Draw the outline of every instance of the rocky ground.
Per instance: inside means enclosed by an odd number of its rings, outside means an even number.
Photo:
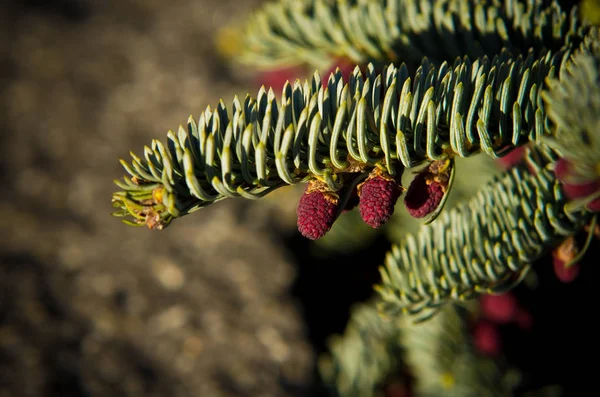
[[[245,93],[249,78],[232,72],[212,45],[215,32],[225,24],[245,16],[259,2],[227,0],[126,0],[102,2],[59,0],[2,3],[0,7],[0,110],[2,195],[0,201],[0,396],[306,396],[313,379],[314,352],[309,343],[300,308],[290,293],[295,276],[294,258],[288,255],[270,221],[269,208],[233,200],[207,209],[161,232],[127,227],[111,216],[112,180],[124,174],[118,159],[128,157],[129,149],[138,152],[153,138],[160,138],[194,114],[223,98]]]

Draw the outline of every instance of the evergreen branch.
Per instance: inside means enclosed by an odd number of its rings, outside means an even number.
[[[357,64],[375,63],[381,65],[397,61],[415,65],[426,55],[436,65],[465,55],[472,58],[491,57],[504,48],[516,54],[524,54],[532,47],[537,55],[547,50],[556,51],[567,43],[576,44],[585,34],[586,29],[578,17],[576,6],[567,14],[555,1],[523,0],[389,0],[385,1],[317,0],[282,0],[267,4],[251,15],[244,37],[247,45],[241,59],[253,65],[271,66],[306,62],[320,69],[334,58],[346,58]]]
[[[400,372],[402,364],[402,352],[404,348],[400,342],[400,336],[401,330],[397,320],[389,321],[383,319],[376,310],[373,303],[356,305],[352,310],[351,315],[343,335],[335,335],[328,341],[329,353],[321,356],[318,363],[320,373],[325,383],[338,397],[367,397],[382,395],[381,391],[388,376],[393,373]]]
[[[434,315],[445,303],[455,300],[466,300],[485,293],[501,293],[511,288],[521,281],[532,263],[566,237],[575,234],[591,219],[591,213],[584,211],[571,212],[566,205],[568,201],[552,169],[558,155],[546,146],[542,144],[532,148],[527,154],[526,162],[506,172],[489,183],[471,201],[443,213],[435,223],[423,226],[416,236],[410,235],[398,246],[393,246],[386,258],[385,266],[381,268],[382,282],[375,287],[383,300],[381,309],[389,314],[408,313],[417,321],[422,321]]]
[[[491,360],[478,355],[474,348],[468,328],[470,313],[463,307],[456,305],[446,305],[436,317],[424,323],[416,324],[410,322],[407,317],[402,317],[399,323],[402,330],[402,345],[407,348],[404,357],[406,365],[416,375],[415,392],[418,396],[476,397],[509,396],[510,392],[507,386],[503,381],[501,372],[495,363]]]
[[[380,316],[374,301],[354,307],[343,335],[333,337],[329,342],[330,353],[319,358],[319,371],[324,381],[339,397],[364,397],[383,396],[386,382],[404,373],[414,378],[414,391],[416,396],[506,396],[510,394],[508,388],[502,381],[502,374],[494,362],[476,354],[467,327],[470,314],[463,308],[449,304],[434,318],[424,324],[413,324],[405,317],[386,319]]]
[[[548,79],[549,90],[542,91],[542,97],[555,133],[543,139],[570,162],[575,174],[584,176],[584,180],[600,179],[600,30],[595,29],[590,32],[583,44],[581,49],[576,51],[571,60],[566,66],[566,73]]]
[[[133,223],[161,229],[173,219],[228,197],[259,198],[282,186],[319,179],[335,192],[354,180],[356,173],[365,173],[376,167],[384,169],[391,175],[396,175],[399,169],[454,156],[467,157],[482,151],[497,158],[528,141],[536,141],[549,132],[547,118],[539,94],[545,78],[561,71],[573,48],[567,46],[554,53],[547,52],[538,57],[532,52],[514,57],[505,50],[490,60],[486,57],[473,61],[468,58],[457,59],[452,66],[444,62],[436,69],[426,58],[411,78],[406,66],[386,66],[380,74],[369,64],[365,78],[357,67],[345,84],[339,70],[332,74],[324,87],[316,71],[311,82],[286,84],[279,105],[272,90],[261,89],[256,99],[248,95],[242,103],[236,96],[230,114],[222,101],[213,111],[209,106],[196,122],[191,116],[185,129],[181,125],[177,133],[169,131],[167,146],[155,139],[144,151],[144,160],[134,154],[131,164],[121,161],[131,178],[115,182],[123,190],[112,195],[117,216],[133,216]]]

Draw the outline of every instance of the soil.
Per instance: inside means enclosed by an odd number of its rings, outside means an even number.
[[[2,196],[0,200],[0,262],[0,396],[306,396],[313,379],[315,352],[310,345],[298,303],[290,293],[296,272],[293,258],[286,252],[269,208],[235,200],[206,209],[160,232],[127,227],[111,216],[110,194],[118,188],[111,182],[123,174],[118,158],[128,159],[129,149],[141,154],[143,146],[160,137],[220,99],[245,94],[252,82],[247,73],[237,73],[217,52],[213,40],[218,29],[243,17],[258,5],[259,1],[211,0],[129,0],[96,2],[80,0],[5,2],[0,7],[0,108]]]

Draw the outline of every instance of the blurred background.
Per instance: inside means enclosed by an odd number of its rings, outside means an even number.
[[[315,368],[316,357],[325,350],[328,336],[343,331],[351,303],[368,299],[389,243],[383,235],[369,232],[337,235],[319,245],[303,240],[296,229],[295,210],[301,189],[287,187],[258,203],[244,200],[228,200],[181,219],[162,232],[126,227],[110,215],[113,180],[124,174],[118,158],[129,158],[129,150],[142,154],[143,146],[186,121],[190,113],[196,117],[206,106],[256,90],[262,76],[228,63],[214,41],[221,28],[244,18],[262,1],[208,0],[130,0],[108,1],[76,0],[3,0],[0,4],[0,370],[0,396],[309,396],[323,393]],[[541,386],[550,382],[569,385],[587,381],[575,359],[594,339],[581,336],[582,328],[593,334],[596,330],[582,313],[596,312],[597,297],[591,290],[592,266],[582,266],[582,276],[572,285],[559,284],[548,265],[538,276],[542,282],[546,276],[546,293],[518,292],[528,298],[538,332],[525,334],[508,327],[508,357],[528,374],[530,384]]]
[[[180,220],[165,232],[127,227],[111,216],[110,194],[117,189],[112,181],[124,174],[118,158],[129,158],[129,150],[141,153],[144,145],[201,112],[208,105],[256,90],[260,76],[232,67],[220,54],[214,43],[218,30],[247,16],[261,2],[226,0],[130,0],[108,1],[74,0],[5,0],[0,3],[0,187],[0,396],[293,396],[314,394],[316,352],[323,349],[326,334],[343,331],[349,301],[371,294],[361,262],[346,264],[353,271],[342,277],[333,294],[327,283],[332,280],[318,277],[323,264],[306,262],[309,274],[298,276],[300,260],[293,252],[303,252],[308,245],[295,230],[295,210],[300,191],[290,189],[271,200],[274,205],[232,199]],[[387,246],[383,243],[380,254],[368,263],[372,278]],[[302,299],[321,305],[317,314],[303,308]],[[307,327],[306,316],[317,328]]]

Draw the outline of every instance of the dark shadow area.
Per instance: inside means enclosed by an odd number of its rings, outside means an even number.
[[[518,396],[528,390],[538,390],[549,385],[559,385],[563,390],[565,397],[586,395],[597,384],[593,370],[593,365],[589,364],[587,356],[598,348],[597,327],[594,313],[597,300],[594,282],[599,275],[597,263],[600,253],[600,246],[593,244],[581,263],[580,274],[573,282],[566,284],[559,281],[554,273],[551,254],[545,256],[533,266],[538,276],[539,286],[534,290],[521,285],[514,290],[519,302],[532,314],[533,324],[531,331],[524,331],[513,325],[509,325],[501,327],[503,351],[509,364],[521,370],[524,376],[523,382],[517,390]],[[578,237],[582,243],[585,238],[584,233]]]
[[[300,300],[304,317],[308,326],[309,338],[318,353],[325,351],[327,338],[333,334],[342,333],[348,319],[350,307],[356,303],[365,301],[373,295],[373,286],[380,278],[378,268],[383,262],[385,254],[389,248],[390,244],[384,237],[377,238],[368,249],[359,250],[351,254],[330,256],[317,256],[312,253],[311,242],[298,234],[285,241],[286,247],[290,248],[295,255],[298,275],[292,290],[293,295]]]
[[[52,17],[60,17],[67,21],[79,23],[84,21],[92,14],[92,1],[88,0],[12,0],[8,2],[12,3],[20,8],[22,13],[38,13]]]
[[[560,386],[564,397],[579,396],[586,391],[592,389],[595,383],[591,368],[583,358],[589,352],[598,348],[595,320],[593,313],[597,296],[594,290],[593,281],[599,275],[596,263],[600,253],[600,247],[594,243],[581,264],[581,273],[573,283],[565,284],[556,279],[552,266],[552,256],[546,255],[534,265],[538,278],[538,287],[532,289],[522,284],[514,290],[520,304],[529,311],[533,319],[533,328],[527,332],[513,324],[500,326],[503,356],[500,360],[510,367],[517,368],[522,371],[523,379],[514,394],[518,396],[550,386]],[[309,338],[318,353],[326,351],[326,339],[332,335],[343,333],[352,304],[366,300],[373,294],[372,285],[380,279],[376,264],[382,263],[389,244],[385,239],[379,238],[370,249],[357,252],[353,255],[322,257],[311,255],[310,242],[294,235],[285,242],[296,254],[298,266],[298,278],[294,286],[293,293],[300,301],[309,334]],[[314,385],[315,395],[326,396],[327,392],[319,382]],[[579,236],[581,242],[586,236]]]
[[[298,299],[303,317],[305,321],[309,339],[318,355],[327,351],[327,339],[333,335],[343,333],[353,304],[366,301],[374,294],[373,287],[380,279],[378,268],[383,261],[390,244],[383,236],[378,237],[367,249],[358,250],[353,253],[327,256],[315,254],[315,248],[310,240],[305,239],[297,232],[285,239],[285,245],[293,252],[297,266],[297,277],[291,293]],[[322,385],[315,368],[315,382],[311,395],[320,396],[327,396],[327,391]]]

